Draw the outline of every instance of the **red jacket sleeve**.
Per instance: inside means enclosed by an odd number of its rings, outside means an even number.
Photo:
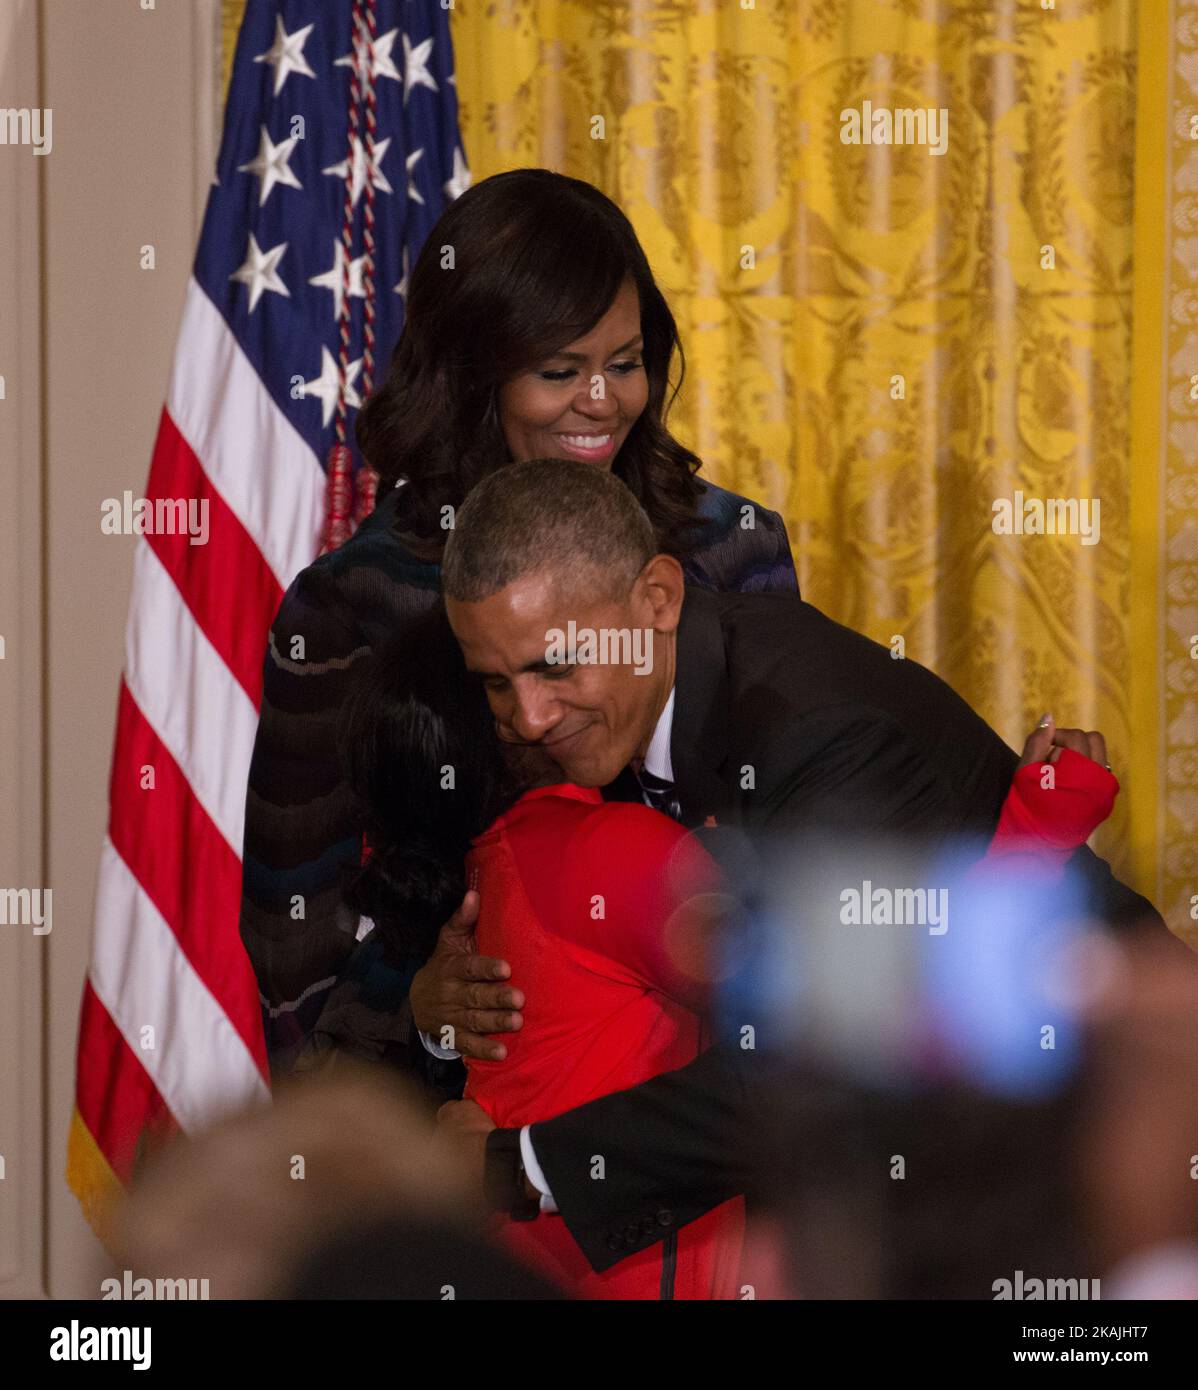
[[[563,866],[563,881],[572,885],[571,902],[558,913],[558,931],[584,960],[590,952],[620,968],[647,988],[660,991],[697,1013],[705,1012],[709,1000],[714,922],[722,880],[716,863],[698,841],[667,816],[635,803],[609,802],[588,816],[570,840]]]
[[[1016,771],[984,862],[991,863],[1014,856],[1032,855],[1044,869],[1063,869],[1065,863],[1109,815],[1120,787],[1113,774],[1094,760],[1068,749],[1063,749],[1056,764],[1033,762]]]

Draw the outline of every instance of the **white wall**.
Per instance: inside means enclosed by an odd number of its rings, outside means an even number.
[[[64,1181],[66,1135],[73,1101],[77,1016],[89,945],[97,858],[107,819],[107,784],[135,537],[102,536],[99,525],[101,499],[144,488],[187,278],[214,160],[218,0],[162,0],[146,11],[139,0],[5,0],[0,9],[0,106],[48,106],[53,112],[53,150],[40,159],[28,148],[0,146],[0,234],[17,253],[0,257],[0,371],[9,387],[0,412],[0,629],[8,645],[0,676],[0,884],[53,887],[53,932],[47,937],[0,925],[0,1151],[8,1159],[0,1193],[0,1296],[97,1296],[103,1256]],[[156,270],[139,269],[140,247],[155,246]]]

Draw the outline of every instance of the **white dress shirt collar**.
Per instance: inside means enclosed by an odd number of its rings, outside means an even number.
[[[675,687],[672,686],[666,703],[659,717],[644,758],[644,770],[652,775],[672,784],[674,780],[670,748],[675,697]]]

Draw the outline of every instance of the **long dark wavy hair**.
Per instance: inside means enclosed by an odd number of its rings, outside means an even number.
[[[499,386],[589,332],[608,310],[625,279],[631,279],[639,297],[648,400],[613,463],[613,472],[626,483],[650,517],[663,550],[681,557],[691,548],[704,521],[697,514],[700,460],[669,435],[664,419],[681,385],[686,366],[675,323],[629,220],[607,196],[586,182],[542,169],[504,171],[470,188],[447,209],[430,232],[410,274],[405,324],[385,377],[359,413],[355,432],[363,455],[378,474],[381,494],[403,479],[394,529],[430,542],[443,542],[442,507],[458,507],[478,480],[511,460],[497,410]],[[676,383],[668,378],[675,351],[679,365]]]
[[[440,604],[376,649],[342,706],[338,730],[339,753],[366,842],[367,859],[347,875],[342,891],[351,907],[374,920],[387,956],[395,963],[430,954],[439,928],[456,910],[466,889],[463,861],[471,841],[520,795],[525,783],[498,741],[482,685],[468,671]]]

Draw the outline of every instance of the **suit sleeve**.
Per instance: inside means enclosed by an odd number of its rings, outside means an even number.
[[[530,1129],[534,1151],[566,1225],[596,1272],[601,1272],[627,1256],[653,1244],[751,1185],[757,1155],[745,1135],[761,1133],[769,1097],[768,1061],[759,1053],[717,1044],[682,1069],[662,1075],[629,1090],[608,1095]],[[603,1178],[594,1178],[596,1157],[603,1158]]]
[[[987,843],[995,833],[1019,757],[981,720],[974,720],[974,733],[962,732],[976,751],[970,759],[979,770],[972,796],[961,796],[941,774],[935,758],[897,727],[888,717],[871,707],[850,705],[825,711],[804,723],[804,754],[792,771],[764,794],[760,817],[768,830],[910,833],[930,847],[953,836]],[[1083,843],[1068,860],[1068,868],[1080,885],[1090,912],[1116,931],[1144,928],[1165,930],[1163,920],[1150,902],[1115,877],[1108,864]],[[784,759],[784,735],[777,735],[763,754],[763,763]]]
[[[1118,932],[1168,930],[1157,908],[1146,898],[1115,877],[1108,863],[1097,855],[1087,846],[1081,846],[1068,862],[1070,871],[1076,873],[1083,886],[1088,904],[1094,916]]]

